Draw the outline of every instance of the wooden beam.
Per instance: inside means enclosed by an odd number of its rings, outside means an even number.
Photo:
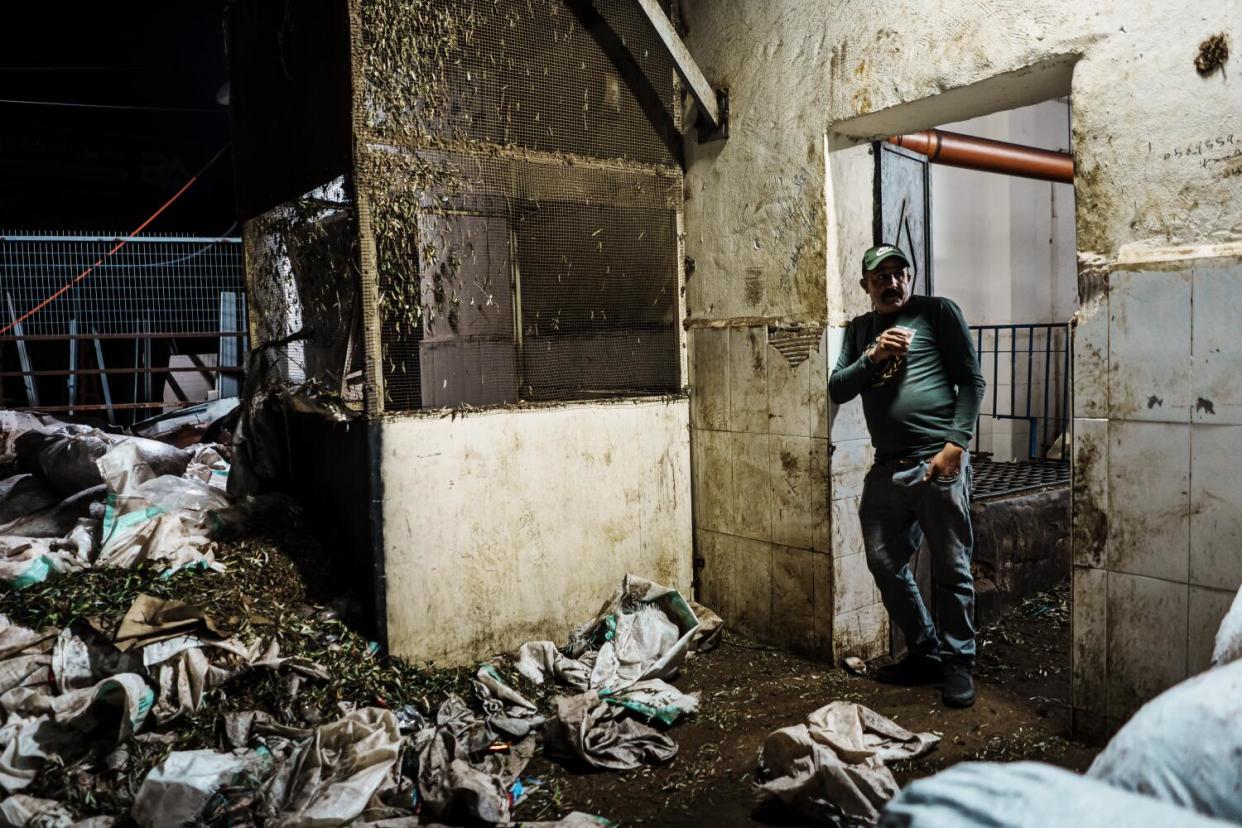
[[[679,74],[688,87],[700,111],[713,128],[717,129],[721,127],[723,118],[718,103],[716,93],[699,68],[657,0],[637,0],[639,6],[652,25],[670,55]]]

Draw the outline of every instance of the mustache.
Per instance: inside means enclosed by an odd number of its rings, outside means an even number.
[[[904,294],[901,290],[894,288],[890,288],[882,291],[881,297],[885,299],[892,298],[899,298]]]

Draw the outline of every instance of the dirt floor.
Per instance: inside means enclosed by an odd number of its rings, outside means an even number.
[[[796,814],[757,805],[753,792],[758,750],[770,731],[803,721],[807,714],[833,700],[859,701],[914,731],[936,731],[944,736],[935,753],[893,769],[902,784],[961,761],[1037,759],[1078,770],[1085,769],[1096,751],[1068,740],[1069,654],[1068,588],[1064,586],[1018,606],[997,625],[980,632],[979,700],[970,711],[943,710],[937,687],[893,688],[727,634],[717,650],[691,658],[677,685],[702,692],[701,712],[670,728],[680,753],[667,765],[623,773],[578,773],[538,756],[521,776],[543,782],[516,809],[518,820],[556,819],[578,809],[629,825],[765,825],[802,825]],[[105,629],[120,619],[139,594],[176,599],[208,608],[222,629],[245,636],[277,634],[283,655],[295,655],[324,667],[331,679],[296,684],[270,671],[251,672],[207,692],[198,713],[129,739],[117,752],[109,742],[68,764],[48,763],[28,793],[61,801],[77,816],[127,813],[144,775],[171,750],[225,749],[219,718],[228,711],[263,710],[288,727],[307,728],[340,715],[343,705],[370,705],[400,710],[409,704],[429,715],[450,691],[470,699],[471,670],[430,670],[381,654],[345,620],[358,612],[332,597],[335,581],[313,538],[292,511],[272,521],[284,530],[275,536],[223,543],[217,557],[229,567],[225,574],[182,570],[170,578],[146,566],[133,570],[98,569],[63,575],[20,591],[0,591],[0,611],[13,622],[34,628],[60,627],[90,618]],[[506,669],[515,687],[548,711],[556,688],[535,686]],[[238,787],[244,811],[259,820],[259,800]],[[239,824],[230,809],[207,822],[213,825]]]
[[[868,706],[913,731],[934,731],[944,738],[929,756],[893,767],[898,781],[903,784],[963,761],[1033,759],[1080,771],[1089,765],[1097,749],[1068,740],[1069,660],[1070,647],[1067,586],[1031,599],[1006,615],[998,625],[980,631],[976,705],[967,711],[942,708],[937,687],[909,688],[886,686],[830,666],[772,650],[728,634],[717,651],[693,658],[677,683],[681,689],[702,692],[701,713],[670,729],[681,750],[668,765],[623,773],[573,773],[539,756],[526,771],[546,783],[519,806],[516,817],[528,820],[556,817],[575,809],[597,814],[627,825],[702,826],[709,818],[713,827],[803,824],[798,815],[774,806],[757,806],[753,791],[757,755],[765,737],[775,729],[801,722],[808,713],[833,700],[855,701]]]

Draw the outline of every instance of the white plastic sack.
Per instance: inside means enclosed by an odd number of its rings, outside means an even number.
[[[606,703],[623,708],[642,717],[649,722],[657,720],[666,725],[670,725],[683,715],[697,711],[701,695],[697,692],[687,694],[660,679],[651,679],[638,682],[616,693],[603,690],[599,691],[600,696]]]
[[[23,469],[38,475],[64,497],[103,483],[95,463],[109,448],[113,438],[99,430],[81,426],[63,425],[51,433],[30,431],[15,439],[15,451]]]
[[[197,479],[222,492],[226,492],[230,465],[221,453],[221,448],[215,444],[199,444],[188,448],[191,458],[183,476]]]
[[[50,489],[43,481],[29,473],[13,475],[0,481],[0,526],[4,524],[61,502],[62,498]]]
[[[676,590],[627,573],[620,588],[604,605],[594,618],[571,633],[569,656],[577,659],[598,646],[598,651],[590,679],[590,687],[619,690],[640,680],[655,678],[668,680],[675,677],[686,659],[692,641],[700,629],[699,620],[683,596]]]
[[[206,525],[210,511],[227,506],[227,496],[199,481],[170,476],[160,476],[141,483],[122,494],[110,493],[104,515],[101,550],[97,563],[102,566],[131,568],[147,560],[157,561],[174,571],[185,566],[196,565],[219,570],[224,568],[214,561],[215,544],[207,536]]]
[[[77,558],[78,545],[72,542],[53,539],[0,535],[0,582],[15,589],[20,590],[44,581],[53,573],[62,573],[82,569],[87,563]]]
[[[102,516],[101,500],[106,496],[106,487],[102,484],[72,494],[56,503],[10,521],[0,527],[0,535],[17,536],[36,538],[62,538],[73,530],[80,520]]]
[[[271,786],[271,803],[278,815],[267,824],[287,828],[312,828],[342,825],[358,817],[392,771],[397,759],[401,740],[396,719],[390,711],[377,708],[365,708],[354,711],[340,719],[317,728],[312,738],[299,745],[278,773]]]
[[[909,785],[886,806],[877,824],[881,828],[1086,828],[1090,826],[1114,826],[1131,828],[1213,828],[1228,824],[1045,764],[1030,762],[1009,763],[963,763]]]
[[[6,617],[0,615],[0,696],[16,688],[31,688],[50,693],[52,689],[49,673],[52,663],[53,631],[38,632],[10,623]]]
[[[150,770],[138,790],[131,813],[135,821],[143,828],[161,828],[195,823],[199,815],[214,793],[222,786],[228,784],[246,765],[245,757],[209,750],[173,751],[161,763]]]
[[[120,439],[95,461],[102,480],[107,486],[110,493],[128,494],[142,484],[161,476],[178,477],[185,473],[191,456],[189,452],[157,441],[136,437],[128,437]]]
[[[20,794],[16,794],[0,801],[0,828],[70,828],[74,821],[72,814],[65,806],[55,800],[36,798]]]
[[[538,685],[545,681],[545,677],[550,675],[557,684],[579,691],[584,691],[588,688],[591,670],[584,662],[566,657],[550,640],[524,643],[519,649],[514,668],[529,680]]]
[[[1242,591],[1240,589],[1220,626],[1216,636],[1212,662],[1213,666],[1221,666],[1242,659]]]
[[[564,756],[575,757],[593,767],[611,770],[629,770],[645,764],[657,764],[671,759],[677,754],[677,745],[671,738],[649,726],[624,715],[626,711],[605,702],[596,689],[575,696],[556,698],[557,718],[548,722],[545,732],[548,747]]]
[[[820,708],[809,715],[806,723],[777,730],[766,738],[760,754],[761,764],[772,778],[759,789],[761,797],[778,799],[816,821],[834,825],[871,825],[878,816],[880,810],[898,791],[898,786],[886,763],[894,760],[915,758],[929,752],[940,739],[931,733],[912,733],[863,705],[837,701]]]
[[[51,433],[64,424],[47,415],[35,414],[5,409],[0,409],[0,455],[11,455],[16,454],[16,443],[19,437],[28,432]]]
[[[155,700],[154,695],[140,675],[120,674],[101,681],[94,686],[55,696],[43,688],[17,687],[0,696],[0,707],[9,716],[0,730],[0,787],[11,793],[26,788],[32,783],[45,760],[52,755],[73,755],[85,748],[83,736],[86,731],[96,731],[100,721],[116,721],[116,730],[105,734],[93,733],[97,737],[103,736],[118,745],[142,726]],[[119,714],[98,712],[97,707],[119,708]]]
[[[1230,822],[1242,824],[1242,660],[1214,669],[1177,685],[1143,706],[1121,729],[1096,758],[1086,774],[1092,778]]]

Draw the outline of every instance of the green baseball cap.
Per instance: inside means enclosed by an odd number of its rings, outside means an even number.
[[[863,273],[875,270],[881,262],[889,258],[896,257],[908,266],[910,262],[903,252],[898,247],[888,244],[881,244],[871,248],[864,253],[862,261]]]

